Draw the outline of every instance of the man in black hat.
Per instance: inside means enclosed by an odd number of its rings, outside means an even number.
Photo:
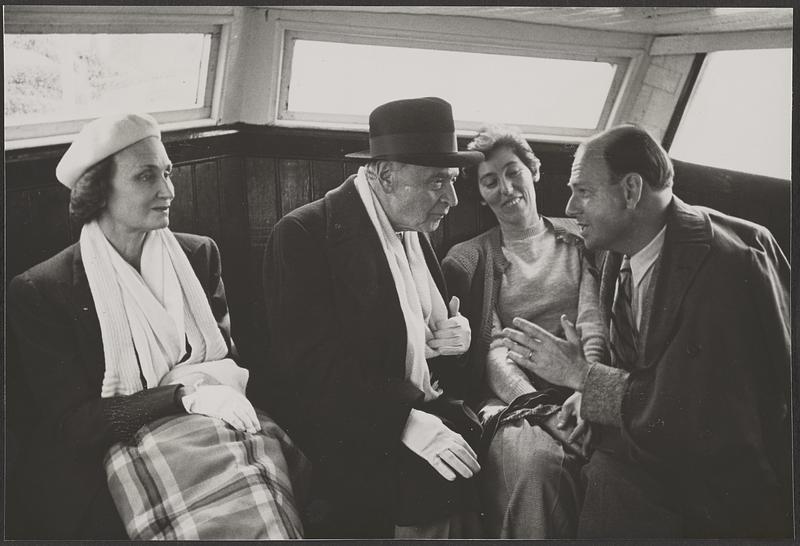
[[[276,224],[267,248],[264,266],[264,285],[272,347],[269,364],[252,372],[263,401],[313,462],[314,479],[305,524],[310,537],[432,537],[477,536],[475,480],[470,479],[480,470],[474,448],[481,433],[477,418],[462,402],[448,397],[437,381],[437,367],[452,370],[471,342],[469,324],[458,312],[458,299],[449,300],[438,262],[426,234],[434,231],[457,200],[453,185],[460,166],[481,162],[481,152],[458,152],[450,104],[436,97],[387,102],[370,114],[370,151],[347,156],[370,159],[366,165],[323,198],[292,211]]]

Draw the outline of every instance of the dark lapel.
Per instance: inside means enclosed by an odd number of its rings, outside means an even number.
[[[326,214],[326,233],[329,258],[337,283],[346,287],[358,301],[366,304],[377,299],[379,286],[393,283],[390,270],[378,237],[354,185],[354,175],[339,187],[327,193],[324,199]]]
[[[74,248],[72,279],[72,290],[73,304],[76,310],[81,334],[83,338],[80,342],[91,351],[95,353],[95,358],[89,358],[86,362],[88,372],[94,381],[101,385],[104,372],[104,358],[101,334],[99,321],[88,281],[82,261],[82,255],[79,242]],[[90,365],[95,362],[100,362],[99,366]]]
[[[686,204],[674,196],[669,208],[664,245],[661,256],[661,263],[656,282],[643,362],[643,367],[650,367],[659,359],[675,329],[677,317],[687,291],[710,249],[712,230],[710,222],[700,211]]]

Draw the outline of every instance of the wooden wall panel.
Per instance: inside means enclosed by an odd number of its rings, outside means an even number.
[[[679,161],[674,161],[675,174],[673,192],[682,199],[691,204],[707,206],[757,223],[769,229],[786,255],[790,256],[791,246],[791,184],[784,180],[697,165]]]
[[[268,353],[268,331],[266,325],[266,309],[263,296],[262,279],[263,258],[268,240],[274,225],[279,218],[276,169],[275,160],[271,158],[255,157],[244,158],[244,173],[249,231],[248,244],[248,255],[249,259],[247,284],[251,300],[251,304],[246,320],[250,321],[252,337],[240,340],[240,350],[244,360],[252,365]]]
[[[237,153],[245,157],[307,158],[312,159],[326,159],[342,161],[346,154],[368,148],[368,134],[361,132],[326,130],[275,128],[257,126],[245,124],[233,124],[240,133],[240,138],[236,146]]]
[[[66,187],[60,185],[33,190],[30,196],[31,210],[31,223],[33,228],[30,232],[30,241],[37,250],[42,259],[46,258],[77,240],[77,233],[74,240],[69,219],[69,192]]]
[[[359,161],[347,160],[343,162],[344,168],[344,176],[343,180],[347,178],[351,175],[356,174],[360,166],[364,165],[366,161]]]
[[[218,160],[220,178],[219,191],[222,240],[227,247],[233,248],[238,252],[245,252],[249,245],[246,237],[249,225],[247,195],[244,176],[244,161],[240,158],[229,157]]]
[[[12,152],[6,152],[5,163],[6,173],[4,190],[9,193],[15,191],[30,189],[37,187],[52,187],[61,186],[55,176],[56,165],[66,149],[65,147],[57,157],[35,155],[29,158],[16,159],[12,156]]]
[[[77,233],[74,239],[69,219],[69,192],[66,187],[60,185],[31,190],[29,195],[30,211],[30,229],[26,231],[25,238],[21,243],[30,246],[33,251],[31,255],[35,263],[45,260],[71,244],[77,240]]]
[[[311,191],[311,186],[310,161],[306,160],[288,159],[283,159],[278,161],[278,175],[279,177],[278,186],[280,193],[281,215],[287,214],[296,208],[310,201]]]
[[[478,212],[480,197],[476,183],[467,181],[462,174],[456,181],[454,186],[458,200],[457,206],[451,208],[444,222],[445,226],[445,233],[441,245],[436,249],[442,259],[449,249],[454,244],[471,238],[479,233]]]
[[[213,238],[217,241],[221,241],[221,225],[218,180],[218,162],[213,160],[194,164],[194,184],[196,205],[195,209],[196,219],[196,232]]]
[[[252,303],[255,295],[260,297],[260,284],[251,278],[250,262],[252,258],[248,238],[249,227],[247,194],[243,159],[238,157],[227,157],[218,159],[220,212],[221,224],[221,238],[218,242],[221,249],[223,273],[231,316],[232,333],[243,357],[251,355],[250,340],[258,337],[252,318]]]
[[[194,176],[192,164],[173,166],[172,178],[171,177],[175,191],[175,197],[171,205],[170,212],[170,228],[175,231],[193,233],[197,233],[195,207]]]
[[[312,162],[312,191],[311,200],[315,200],[323,197],[327,191],[338,186],[345,180],[343,163],[340,161],[317,160]]]
[[[63,185],[53,185],[22,190],[9,191],[6,195],[6,284],[15,276],[36,264],[47,259],[76,241],[79,235],[77,227],[71,226],[68,210],[69,202],[69,192]]]
[[[235,130],[191,131],[165,134],[165,146],[175,165],[173,177],[176,194],[171,213],[172,229],[208,235],[216,240],[223,255],[223,269],[237,341],[247,362],[263,357],[268,346],[261,281],[263,255],[273,226],[282,215],[334,188],[362,165],[365,161],[344,159],[344,154],[367,148],[367,136],[362,133],[236,126]],[[49,257],[76,240],[79,232],[68,220],[68,191],[55,180],[54,168],[67,146],[53,146],[35,150],[6,152],[6,283],[15,275]],[[676,193],[691,203],[702,204],[764,224],[772,231],[788,255],[791,185],[785,181],[686,165],[676,162]],[[454,245],[497,224],[491,209],[481,205],[477,188],[462,180],[457,183],[458,204],[431,238],[441,258]],[[542,176],[536,187],[538,207],[543,214],[562,217],[570,191],[567,186],[575,146],[532,142],[533,150],[542,162]],[[459,138],[459,146],[463,149],[469,139]]]
[[[441,246],[437,251],[442,258],[447,251],[454,243],[469,239],[479,233],[478,220],[477,201],[460,198],[457,206],[451,208],[444,221],[445,231]]]
[[[275,160],[271,158],[245,158],[244,164],[246,195],[248,208],[249,238],[251,246],[265,246],[272,228],[279,217],[276,177]]]
[[[564,145],[553,150],[549,149],[540,150],[534,145],[533,150],[541,162],[541,179],[536,183],[537,203],[540,213],[549,216],[561,217],[565,216],[565,207],[571,193],[567,184],[570,177],[573,156],[576,147]]]

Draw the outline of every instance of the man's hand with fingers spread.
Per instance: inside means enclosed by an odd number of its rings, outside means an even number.
[[[506,328],[502,331],[505,337],[503,341],[509,350],[508,357],[518,365],[535,373],[551,383],[582,391],[590,364],[585,357],[579,335],[574,326],[563,314],[560,319],[567,339],[560,339],[532,322],[518,317],[514,318],[513,323],[518,329]]]
[[[442,355],[460,355],[465,353],[469,348],[471,340],[471,329],[468,321],[464,316],[459,313],[460,301],[458,297],[453,296],[448,307],[452,316],[450,318],[440,321],[436,324],[436,328],[433,332],[433,337],[427,341],[426,358],[430,358]]]

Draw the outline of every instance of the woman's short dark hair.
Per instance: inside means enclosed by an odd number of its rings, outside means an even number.
[[[101,211],[105,208],[110,191],[110,182],[113,175],[113,156],[109,156],[86,170],[73,185],[71,192],[69,209],[72,219],[81,226],[98,217]]]
[[[499,125],[483,126],[474,139],[468,144],[467,149],[482,152],[487,159],[496,150],[503,147],[509,147],[519,159],[531,172],[534,182],[538,181],[540,172],[540,161],[533,152],[528,143],[521,133],[510,127]],[[477,181],[477,164],[463,168],[463,173],[468,181]]]

